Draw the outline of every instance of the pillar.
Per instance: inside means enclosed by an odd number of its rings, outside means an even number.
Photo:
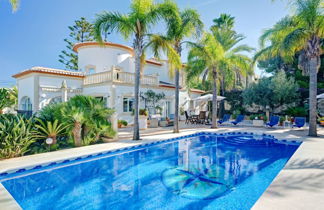
[[[115,111],[110,118],[110,122],[111,120],[113,130],[117,131],[116,132],[116,134],[114,138],[116,141],[118,138],[118,116],[116,108],[116,86],[113,84],[112,83],[110,90],[109,104],[111,108],[115,109]]]

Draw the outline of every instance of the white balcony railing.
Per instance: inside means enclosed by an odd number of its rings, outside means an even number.
[[[116,70],[111,70],[113,71],[107,71],[86,76],[83,84],[86,85],[98,84],[108,82],[112,82],[126,84],[135,84],[135,75],[134,73],[124,72]],[[159,86],[159,80],[157,75],[143,75],[141,79],[141,85]]]

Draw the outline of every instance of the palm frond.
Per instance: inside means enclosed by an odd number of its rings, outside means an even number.
[[[102,13],[97,15],[96,22],[95,20],[94,27],[94,31],[95,39],[99,42],[103,42],[102,36],[102,32],[107,31],[109,30],[118,32],[122,34],[127,40],[131,34],[136,32],[135,31],[135,23],[128,16],[120,14],[121,13],[115,12],[104,12]]]

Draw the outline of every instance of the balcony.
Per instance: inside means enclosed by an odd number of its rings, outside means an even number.
[[[120,84],[130,84],[134,85],[135,83],[135,75],[134,73],[124,72],[117,70],[113,70],[111,71],[107,71],[90,75],[87,75],[84,79],[83,85],[89,85],[105,83],[110,82]],[[159,79],[157,75],[143,75],[141,79],[141,85],[156,86],[160,85],[159,84]]]

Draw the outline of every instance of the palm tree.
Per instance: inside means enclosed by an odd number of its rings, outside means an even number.
[[[225,56],[225,52],[221,44],[217,41],[213,35],[209,33],[205,33],[202,38],[199,42],[194,44],[192,43],[192,47],[188,55],[188,72],[187,79],[197,76],[202,74],[211,76],[213,83],[213,95],[212,104],[213,102],[212,111],[212,128],[217,128],[217,87],[218,73],[220,70],[221,63]]]
[[[247,45],[238,45],[238,43],[245,39],[244,35],[240,34],[233,30],[235,21],[235,18],[228,14],[221,14],[220,17],[213,20],[214,24],[211,28],[212,33],[215,37],[221,44],[225,51],[229,54],[236,54],[237,62],[241,62],[240,67],[232,68],[227,68],[230,66],[224,66],[222,67],[220,84],[221,88],[221,92],[224,96],[226,86],[231,86],[235,87],[237,83],[237,78],[242,76],[245,77],[249,75],[253,75],[254,72],[250,65],[251,59],[245,55],[240,53],[245,52],[250,52],[255,50]]]
[[[9,1],[12,6],[12,10],[15,12],[18,8],[20,1],[18,0],[9,0]]]
[[[321,42],[324,36],[324,21],[323,8],[324,0],[293,0],[292,5],[295,9],[293,15],[285,17],[272,27],[264,32],[260,39],[262,49],[255,55],[255,60],[259,59],[270,58],[279,55],[287,61],[292,61],[297,52],[299,55],[299,66],[303,71],[303,73],[310,76],[309,87],[309,136],[317,136],[317,126],[316,122],[317,112],[317,101],[316,97],[317,93],[317,75],[320,65],[320,57],[323,53],[323,49],[321,49]],[[265,46],[266,42],[271,42],[270,46]]]
[[[165,36],[155,36],[151,41],[152,47],[154,50],[156,58],[160,56],[157,53],[159,48],[164,48],[164,51],[168,51],[169,48],[174,49],[179,58],[181,57],[183,45],[189,42],[184,39],[192,37],[198,37],[203,29],[203,24],[197,11],[192,9],[186,9],[181,11],[177,7],[177,12],[180,18],[170,18],[168,22],[168,28]],[[169,73],[171,76],[175,75],[175,114],[174,133],[179,133],[179,91],[180,87],[179,82],[180,76],[180,72],[182,65],[175,68],[169,68]]]
[[[133,140],[140,140],[138,116],[139,118],[139,97],[140,77],[141,73],[143,56],[146,43],[145,40],[151,29],[156,24],[158,20],[162,19],[166,20],[171,17],[173,18],[177,16],[176,9],[175,5],[168,1],[161,3],[156,3],[151,0],[133,0],[130,6],[131,11],[128,14],[124,15],[117,12],[104,12],[98,15],[94,27],[96,40],[102,43],[102,32],[108,31],[108,27],[111,31],[115,31],[120,33],[127,39],[133,36],[133,46],[135,53],[135,80],[134,93],[135,97],[134,106],[134,127]]]
[[[53,139],[53,143],[51,144],[56,144],[57,142],[57,136],[64,134],[64,132],[67,126],[61,123],[56,119],[54,122],[48,121],[45,122],[40,119],[37,119],[35,120],[39,123],[35,125],[36,130],[34,131],[33,132],[33,137],[38,139],[42,139],[43,140],[47,138],[51,138]]]
[[[70,99],[62,109],[61,114],[63,121],[68,127],[72,132],[74,141],[76,146],[82,146],[82,140],[89,136],[87,135],[91,132],[95,134],[94,136],[97,136],[96,133],[101,132],[99,127],[105,125],[109,126],[108,119],[114,111],[105,107],[104,102],[100,100],[90,96],[77,95]],[[91,141],[86,141],[88,142],[83,142],[84,145]],[[94,142],[99,139],[93,139]]]
[[[233,35],[232,31],[227,29],[225,30],[218,28],[213,29],[213,34],[207,33],[205,34],[203,39],[198,44],[193,47],[189,53],[188,60],[188,72],[187,79],[190,79],[199,76],[203,75],[203,83],[209,76],[213,84],[213,97],[212,120],[212,128],[217,128],[217,85],[219,78],[218,74],[222,74],[223,79],[234,71],[244,75],[251,70],[250,64],[252,60],[247,56],[240,52],[249,52],[253,49],[245,45],[235,46],[241,40],[236,38],[238,36],[228,36],[228,34]]]

